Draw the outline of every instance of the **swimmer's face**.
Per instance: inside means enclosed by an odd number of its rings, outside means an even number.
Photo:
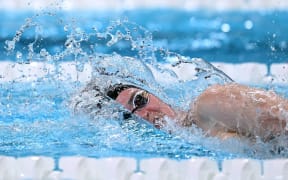
[[[131,87],[122,91],[117,97],[115,100],[121,104],[130,111],[145,119],[159,128],[161,125],[164,116],[166,116],[170,118],[175,118],[175,113],[171,107],[165,103],[155,96],[151,94],[146,91],[136,88]]]

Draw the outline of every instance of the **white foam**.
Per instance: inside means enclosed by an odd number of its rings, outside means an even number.
[[[265,64],[255,63],[248,63],[236,64],[228,63],[216,62],[211,64],[213,64],[213,65],[222,71],[230,77],[235,81],[239,83],[258,84],[268,83],[267,82],[267,74],[268,72],[267,67]],[[193,80],[195,77],[196,72],[195,69],[195,65],[193,64],[187,64],[189,63],[175,67],[172,67],[167,65],[166,67],[173,70],[181,80]],[[161,82],[166,80],[165,77],[160,76],[159,73],[155,72],[155,70],[152,70],[152,71],[157,79]],[[277,80],[276,77],[274,83],[283,83],[283,81],[279,81],[279,77]]]
[[[265,64],[255,63],[243,63],[239,64],[225,63],[217,62],[219,63],[212,63],[213,65],[222,71],[230,77],[237,82],[241,83],[260,84],[265,83],[264,79],[267,74],[267,67]]]
[[[0,82],[15,81],[34,81],[38,79],[47,75],[54,70],[54,66],[50,64],[37,62],[33,62],[29,64],[21,64],[7,61],[3,61],[1,62],[0,63]]]
[[[91,79],[91,75],[92,69],[89,64],[85,64],[82,72],[77,70],[75,62],[64,62],[60,64],[57,68],[53,65],[48,63],[36,62],[32,62],[28,64],[21,64],[8,61],[2,61],[0,64],[0,82],[30,82],[35,81],[40,78],[45,78],[45,76],[53,76],[60,81],[75,81],[86,82]]]
[[[8,61],[0,61],[0,82],[31,82],[36,80],[39,78],[44,78],[47,76],[54,76],[57,80],[62,81],[79,81],[84,83],[88,82],[91,78],[92,74],[92,66],[88,63],[84,64],[83,71],[77,71],[77,64],[74,62],[66,62],[60,63],[57,68],[53,65],[48,63],[38,62],[32,62],[29,64],[20,64]],[[212,64],[221,70],[235,81],[239,83],[256,84],[264,84],[272,82],[278,84],[287,84],[288,80],[288,64],[271,64],[271,71],[269,76],[268,74],[268,69],[267,65],[258,63],[247,63],[237,64],[217,62]],[[175,68],[169,66],[180,79],[185,80],[193,80],[195,74],[194,65],[186,64],[183,66],[178,66]],[[163,74],[160,73],[155,69],[149,66],[156,79],[160,82],[167,83],[167,81],[176,81],[175,77],[171,76],[168,72]]]

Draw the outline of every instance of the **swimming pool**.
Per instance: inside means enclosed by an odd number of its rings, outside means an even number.
[[[249,12],[235,11],[221,12],[187,11],[163,9],[161,10],[134,10],[116,13],[75,12],[65,13],[60,11],[18,12],[11,16],[11,12],[1,12],[1,38],[0,45],[5,48],[0,55],[1,59],[1,97],[0,112],[1,140],[0,155],[22,158],[29,156],[46,156],[56,160],[56,171],[66,161],[60,158],[70,156],[92,157],[83,164],[96,163],[92,158],[119,157],[134,158],[127,164],[134,164],[133,159],[166,158],[180,160],[198,157],[208,157],[220,163],[224,159],[246,158],[261,159],[278,157],[283,158],[287,157],[285,150],[277,154],[269,152],[269,145],[260,144],[252,148],[241,142],[233,141],[221,142],[214,138],[204,138],[196,129],[176,130],[176,134],[169,134],[137,121],[120,122],[113,116],[105,114],[101,117],[91,118],[84,114],[76,116],[69,106],[71,97],[77,93],[89,79],[97,77],[100,70],[104,68],[110,73],[121,71],[126,68],[133,77],[139,77],[147,81],[150,88],[176,106],[185,108],[189,103],[186,99],[192,99],[207,86],[211,83],[230,81],[222,77],[207,81],[195,80],[195,71],[189,76],[184,71],[188,64],[193,67],[199,66],[209,73],[219,73],[203,61],[195,63],[189,57],[199,57],[205,59],[226,71],[232,78],[254,86],[261,86],[265,88],[272,88],[287,97],[287,78],[278,71],[285,72],[287,56],[287,26],[284,22],[288,15],[286,11]],[[167,69],[168,64],[176,64],[180,58],[184,62],[182,67]],[[241,68],[254,76],[242,78],[239,74]],[[133,58],[133,66],[127,67],[129,60],[123,61],[123,56]],[[204,161],[215,170],[215,163]],[[156,91],[159,81],[164,88]],[[145,70],[138,72],[142,68],[149,68],[152,72]],[[259,168],[252,161],[249,166]],[[68,157],[68,163],[77,162],[76,158],[70,161]],[[50,163],[51,159],[42,161]]]

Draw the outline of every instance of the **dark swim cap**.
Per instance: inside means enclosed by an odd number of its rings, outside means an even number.
[[[116,100],[116,99],[121,92],[126,89],[134,87],[134,88],[137,86],[127,85],[122,84],[118,84],[114,86],[110,88],[109,88],[106,94],[107,96],[115,100]]]
[[[100,112],[109,110],[109,107],[116,106],[118,104],[114,101],[117,97],[121,91],[130,87],[136,87],[135,85],[127,84],[121,84],[123,83],[117,84],[109,84],[109,81],[106,80],[111,78],[109,77],[100,77],[102,78],[98,78],[94,79],[87,84],[83,90],[79,92],[76,96],[73,97],[72,102],[72,107],[74,110],[74,112],[83,112],[87,113],[91,115],[99,114],[103,114]],[[115,110],[115,111],[120,110],[118,106]]]

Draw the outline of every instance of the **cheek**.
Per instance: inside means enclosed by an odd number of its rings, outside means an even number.
[[[158,112],[155,112],[147,110],[145,108],[141,110],[140,110],[135,113],[136,114],[146,120],[153,124],[155,123],[155,119],[157,118],[160,119],[158,118],[163,118],[163,115]]]
[[[126,108],[131,111],[132,109],[132,107],[128,102],[127,98],[123,98],[120,97],[116,98],[116,102],[120,103],[122,105]]]
[[[146,110],[144,109],[146,108],[139,110],[134,113],[141,117],[145,119],[149,118],[148,117],[149,112]]]
[[[152,111],[149,112],[144,110],[142,111],[140,111],[136,113],[139,116],[146,120],[150,123],[154,125],[155,127],[159,129],[163,127],[165,124],[165,123],[164,119],[163,119],[165,115],[160,112],[154,112],[156,111],[152,112],[154,111],[150,112]]]
[[[147,109],[153,112],[158,112],[158,114],[162,114],[162,118],[164,115],[170,117],[168,118],[173,118],[175,117],[175,113],[173,109],[168,105],[166,104],[162,101],[156,97],[152,97],[150,102],[149,105],[148,107],[147,105]]]
[[[161,110],[161,108],[153,106],[148,105],[148,106],[143,108],[136,111],[135,114],[136,114],[141,117],[153,123],[155,120],[156,119],[160,119],[164,117],[165,116],[166,116],[170,117],[170,113],[169,113],[165,111]]]

